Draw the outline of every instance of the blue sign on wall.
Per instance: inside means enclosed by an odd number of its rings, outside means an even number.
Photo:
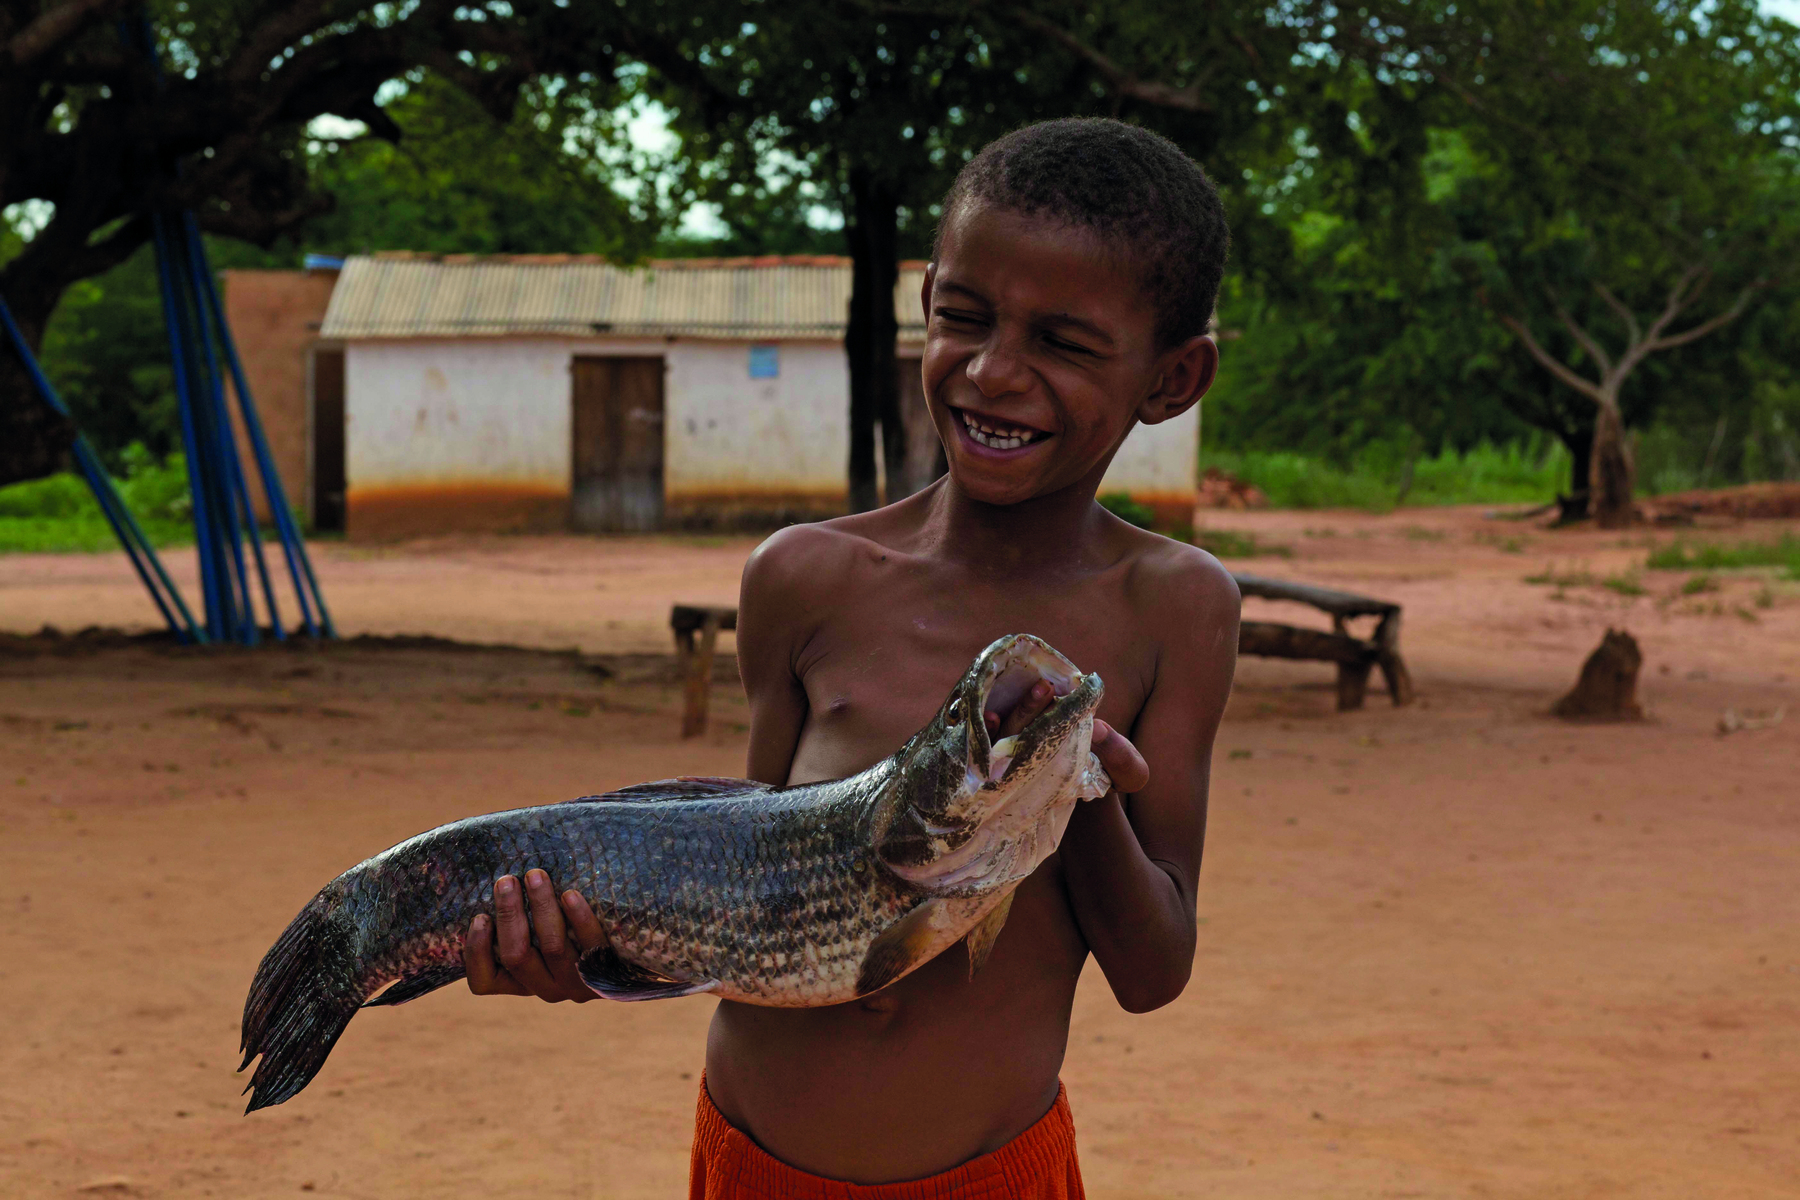
[[[748,369],[749,377],[753,379],[775,378],[779,376],[779,347],[775,345],[753,345],[749,347]]]

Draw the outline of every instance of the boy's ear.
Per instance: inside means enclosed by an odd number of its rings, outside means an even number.
[[[1216,378],[1219,362],[1218,342],[1210,335],[1201,333],[1164,353],[1160,377],[1139,406],[1138,419],[1144,425],[1155,425],[1181,415],[1201,399]]]
[[[931,298],[936,269],[936,262],[928,262],[924,272],[920,299],[925,323],[929,325],[931,305]]]

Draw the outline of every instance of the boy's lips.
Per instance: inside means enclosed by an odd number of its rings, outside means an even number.
[[[977,446],[996,451],[1009,451],[1021,449],[1048,439],[1052,434],[1028,425],[952,406],[952,411],[965,436]]]

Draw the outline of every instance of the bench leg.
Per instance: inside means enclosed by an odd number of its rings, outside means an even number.
[[[692,633],[677,636],[684,669],[684,707],[681,737],[686,738],[703,734],[707,724],[711,677],[719,624],[718,616],[710,613],[705,619],[700,630],[699,646],[696,652]]]
[[[1337,678],[1337,710],[1341,712],[1360,709],[1363,705],[1366,694],[1368,678],[1374,663],[1365,660],[1359,663],[1339,663]]]
[[[1414,697],[1414,689],[1410,674],[1403,661],[1397,653],[1385,653],[1377,660],[1394,706],[1399,707],[1411,703]]]

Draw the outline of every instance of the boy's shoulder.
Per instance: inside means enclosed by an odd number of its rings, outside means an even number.
[[[862,569],[878,567],[894,556],[915,553],[915,531],[900,507],[790,526],[766,538],[751,555],[744,572],[745,593],[779,594],[803,606],[810,596],[829,601],[854,584]],[[1087,557],[1095,574],[1121,574],[1134,605],[1159,610],[1177,604],[1196,616],[1220,614],[1228,608],[1234,615],[1242,602],[1235,579],[1212,554],[1200,548],[1129,524],[1095,505],[1099,515],[1096,543]]]

